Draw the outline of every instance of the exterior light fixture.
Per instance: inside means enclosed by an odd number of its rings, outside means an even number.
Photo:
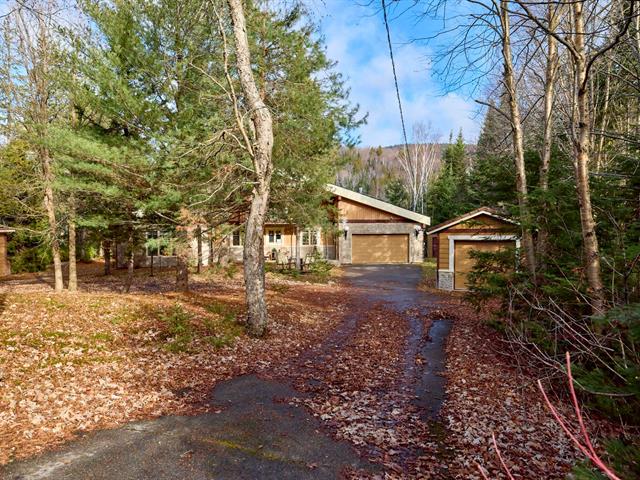
[[[343,232],[345,240],[347,238],[349,227],[347,224],[346,218],[341,221],[341,228]]]
[[[420,226],[416,225],[414,226],[414,230],[416,238],[420,235],[419,234],[422,230]]]

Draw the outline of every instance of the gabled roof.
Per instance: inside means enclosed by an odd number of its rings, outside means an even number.
[[[474,218],[481,215],[486,215],[514,225],[519,225],[519,223],[515,221],[500,215],[496,210],[488,207],[480,207],[472,211],[436,225],[427,231],[427,234],[432,234],[451,227]]]
[[[367,195],[361,194],[348,189],[331,184],[327,184],[327,189],[334,194],[359,203],[405,218],[424,225],[430,225],[431,222],[430,217],[402,208]]]

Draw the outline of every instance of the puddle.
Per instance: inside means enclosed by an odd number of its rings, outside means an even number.
[[[451,329],[452,321],[448,319],[434,320],[428,332],[430,339],[421,346],[419,354],[426,362],[420,376],[416,381],[415,392],[416,396],[415,405],[421,409],[421,415],[424,420],[434,420],[437,416],[445,399],[445,393],[446,379],[443,375],[445,368],[446,354],[445,350],[447,337]]]

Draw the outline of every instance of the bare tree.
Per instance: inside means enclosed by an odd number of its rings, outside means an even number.
[[[251,138],[246,130],[243,118],[236,114],[238,126],[245,139],[246,149],[251,157],[253,166],[253,188],[250,208],[245,227],[245,241],[243,255],[247,310],[247,321],[250,334],[261,337],[266,331],[268,320],[267,308],[265,298],[264,242],[263,233],[269,198],[273,165],[272,161],[273,135],[272,116],[261,95],[253,75],[244,9],[242,0],[228,0],[235,42],[236,62],[239,78],[247,108],[252,123]]]
[[[539,177],[539,186],[544,196],[549,190],[549,171],[551,160],[553,143],[554,139],[553,134],[555,90],[558,66],[558,54],[557,41],[552,34],[546,34],[547,46],[544,85],[543,122],[544,120],[543,141],[541,151],[541,161]],[[538,258],[540,266],[543,269],[548,248],[548,231],[546,225],[547,199],[543,198],[542,217],[540,223],[540,229],[538,235]],[[549,4],[547,8],[547,22],[551,31],[555,31],[557,27],[557,14],[555,5]]]
[[[418,123],[413,126],[413,143],[406,149],[400,152],[398,159],[401,169],[403,182],[410,197],[410,208],[414,211],[420,210],[424,214],[424,199],[431,176],[434,172],[437,165],[439,150],[437,143],[437,137],[431,132],[430,128],[421,123]]]
[[[54,191],[54,178],[53,159],[46,142],[47,133],[54,114],[51,107],[55,98],[52,74],[55,60],[56,48],[54,37],[55,27],[52,19],[57,6],[54,1],[17,2],[9,16],[13,24],[20,66],[26,75],[22,78],[13,79],[18,83],[23,94],[19,113],[14,110],[11,115],[19,117],[22,128],[33,144],[33,150],[40,166],[44,208],[48,224],[48,232],[51,246],[54,268],[54,289],[58,292],[63,290],[63,276],[60,249],[59,230]]]
[[[584,256],[584,268],[592,299],[591,305],[594,313],[601,313],[604,309],[605,296],[601,274],[600,255],[592,204],[589,178],[592,153],[590,100],[589,81],[593,71],[594,64],[606,53],[620,44],[635,17],[636,0],[625,0],[619,13],[615,12],[616,2],[569,2],[563,29],[556,29],[555,25],[537,15],[532,7],[541,3],[530,0],[515,0],[520,7],[519,13],[547,35],[553,36],[566,50],[571,62],[572,72],[572,86],[571,114],[569,130],[572,141],[576,188],[579,205]],[[600,23],[596,28],[586,28],[587,17]],[[552,7],[559,2],[544,2]],[[585,12],[585,6],[591,7],[589,12]],[[606,25],[606,21],[611,21],[611,25]]]
[[[511,26],[509,6],[509,0],[501,0],[499,10],[502,43],[501,47],[503,62],[503,81],[509,108],[509,118],[511,123],[514,160],[516,171],[516,184],[522,229],[522,242],[524,249],[524,256],[526,264],[531,274],[535,277],[536,269],[535,249],[531,232],[532,222],[529,204],[526,172],[524,154],[524,139],[519,102],[517,91],[517,83],[512,54],[511,37]]]

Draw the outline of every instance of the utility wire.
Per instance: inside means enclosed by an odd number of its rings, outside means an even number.
[[[390,33],[389,23],[388,21],[386,4],[385,0],[381,0],[382,8],[388,44],[389,53],[392,66],[394,80],[397,99],[400,115],[402,129],[404,141],[405,154],[408,162],[409,160],[409,155],[408,142],[404,118],[400,93],[396,70],[394,57]]]

